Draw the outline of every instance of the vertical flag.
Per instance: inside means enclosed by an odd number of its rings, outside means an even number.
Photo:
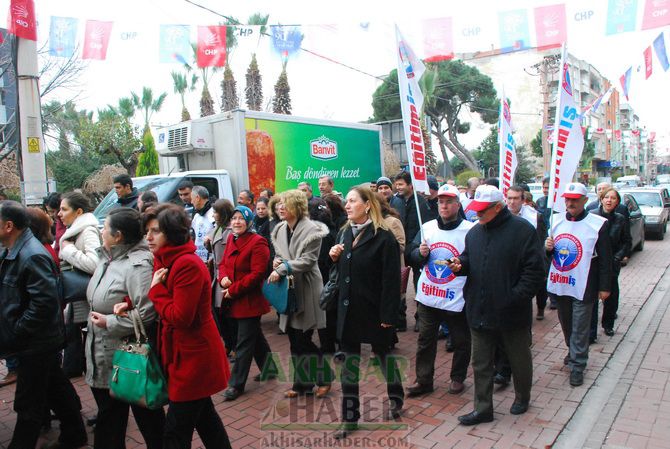
[[[623,93],[627,101],[628,101],[629,97],[628,97],[632,72],[632,67],[628,67],[630,68],[620,77],[620,82],[622,86]]]
[[[627,32],[634,31],[636,26],[637,12],[637,0],[609,0],[608,5],[608,9],[606,30],[606,34],[609,35]]]
[[[226,26],[220,25],[215,26],[198,26],[197,57],[197,63],[198,67],[224,67],[226,58]]]
[[[77,30],[78,26],[78,21],[76,18],[58,17],[53,17],[52,15],[50,24],[49,43],[49,54],[52,56],[69,58],[73,55],[76,43]]]
[[[425,161],[425,154],[423,136],[420,125],[423,102],[423,96],[419,86],[419,81],[425,70],[425,66],[416,56],[402,36],[396,25],[396,36],[398,51],[398,81],[406,147],[412,180],[415,191],[429,194]]]
[[[654,40],[653,45],[658,59],[664,71],[667,71],[670,66],[670,62],[668,60],[668,56],[666,50],[664,37],[664,33],[662,31],[658,37]]]
[[[91,20],[87,20],[85,31],[84,45],[82,59],[105,60],[110,38],[113,22],[107,22]]]
[[[526,8],[517,10],[505,11],[499,13],[499,25],[501,48],[502,53],[522,50],[530,47],[528,16]]]
[[[37,41],[37,28],[34,4],[33,0],[11,0],[8,18],[8,32],[15,35],[16,37],[30,40]]]
[[[561,61],[561,76],[559,80],[559,92],[557,97],[554,140],[553,144],[548,201],[548,207],[561,212],[565,210],[565,204],[561,197],[567,184],[571,182],[578,166],[584,146],[584,138],[580,124],[580,116],[578,106],[573,97],[573,89],[566,59],[567,49],[563,45]]]
[[[300,49],[304,36],[299,26],[286,26],[276,25],[270,27],[272,39],[272,46],[275,51],[283,57],[292,55]]]
[[[645,69],[645,79],[648,79],[652,74],[652,50],[651,45],[644,50],[643,55],[644,53]]]
[[[644,14],[641,27],[644,30],[670,25],[670,0],[646,0],[645,5]]]
[[[515,141],[512,132],[511,117],[509,105],[505,97],[503,88],[503,92],[500,103],[499,126],[499,174],[500,188],[505,198],[507,191],[513,184],[515,173],[518,163],[515,147]]]
[[[587,113],[595,113],[598,109],[602,103],[606,103],[609,99],[615,87],[610,87],[605,93],[601,95],[591,104],[584,109],[581,115],[582,120]]]
[[[190,41],[191,30],[189,25],[162,24],[160,28],[159,59],[159,63],[191,63],[193,58],[193,52]]]
[[[453,28],[453,19],[449,17],[445,18],[428,19],[423,21],[425,61],[434,62],[454,59]]]
[[[537,45],[538,49],[545,49],[559,47],[566,39],[566,15],[565,4],[557,4],[548,6],[535,8],[535,23],[537,38]]]

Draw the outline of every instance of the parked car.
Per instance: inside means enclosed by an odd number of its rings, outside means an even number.
[[[659,239],[663,239],[667,229],[667,224],[670,213],[670,196],[666,188],[646,187],[621,191],[622,194],[628,194],[635,198],[645,218],[645,232],[649,234],[653,234]]]
[[[625,193],[621,196],[625,206],[628,208],[630,216],[629,220],[632,239],[632,248],[638,251],[642,251],[644,247],[645,237],[645,218],[635,198],[629,194]]]
[[[662,184],[670,184],[670,174],[660,174],[656,176],[655,182],[657,186],[658,186]]]

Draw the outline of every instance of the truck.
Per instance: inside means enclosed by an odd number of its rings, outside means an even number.
[[[238,109],[159,128],[154,131],[160,174],[148,177],[134,178],[134,184],[140,192],[153,189],[161,202],[179,202],[176,187],[181,180],[187,179],[208,189],[212,198],[227,198],[234,203],[240,191],[248,188],[255,196],[265,187],[277,192],[296,188],[300,182],[308,182],[317,193],[318,179],[326,175],[333,178],[336,190],[345,193],[353,186],[372,181],[383,175],[383,157],[381,127],[377,125],[349,123]],[[116,194],[113,189],[103,200],[94,213],[101,221],[116,203]]]

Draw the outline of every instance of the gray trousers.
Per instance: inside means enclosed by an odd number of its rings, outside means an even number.
[[[494,331],[483,331],[471,329],[472,343],[472,364],[474,373],[475,389],[475,411],[488,414],[493,412],[493,390],[494,356],[496,347],[498,343],[502,344],[508,356],[512,371],[512,376],[515,392],[515,402],[528,403],[530,399],[533,369],[532,364],[532,356],[530,348],[531,340],[531,335],[528,328]]]
[[[583,372],[586,367],[588,359],[590,325],[593,309],[593,301],[582,301],[572,297],[550,295],[556,298],[558,309],[558,316],[563,333],[566,345],[569,349],[569,368],[578,372]]]

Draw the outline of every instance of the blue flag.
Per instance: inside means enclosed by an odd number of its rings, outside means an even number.
[[[51,56],[68,58],[73,56],[76,44],[76,40],[78,27],[78,19],[74,18],[60,17],[56,17],[52,16],[50,24],[49,41],[49,53]]]
[[[274,26],[271,26],[272,46],[276,52],[283,56],[291,55],[299,50],[303,39],[304,39],[304,35],[301,31],[300,27],[296,26],[285,26],[278,25]]]
[[[619,1],[621,0],[609,0],[608,5],[608,9],[606,30],[606,34],[609,35],[634,31],[636,27],[637,13],[637,0]]]
[[[189,25],[160,25],[159,63],[184,63],[192,64],[194,56],[190,41],[191,30]]]
[[[504,11],[499,13],[500,48],[502,53],[517,51],[525,49],[530,47],[530,39],[528,17],[528,12],[525,8],[520,10]]]
[[[659,36],[654,40],[653,45],[657,56],[662,66],[664,71],[667,71],[670,66],[670,64],[668,60],[668,56],[666,50],[664,38],[664,34],[662,31]]]

